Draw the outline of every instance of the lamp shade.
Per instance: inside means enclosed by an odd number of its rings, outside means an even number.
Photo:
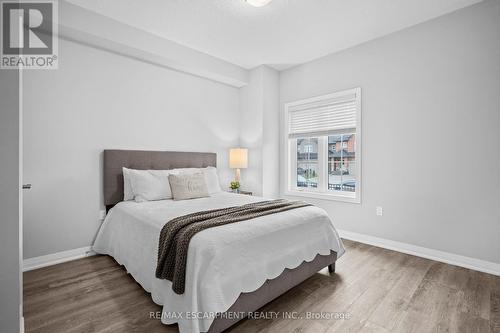
[[[245,148],[232,148],[231,150],[230,148],[229,160],[230,168],[239,168],[243,169],[248,167],[248,150]]]
[[[257,7],[261,7],[266,5],[268,4],[273,0],[246,0],[246,2],[253,6]]]

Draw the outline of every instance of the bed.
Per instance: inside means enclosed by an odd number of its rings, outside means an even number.
[[[180,333],[221,332],[306,279],[327,266],[330,272],[334,272],[335,262],[344,252],[344,247],[330,219],[323,210],[313,206],[299,208],[232,224],[207,229],[195,235],[189,244],[186,272],[186,291],[182,294],[173,293],[171,281],[155,278],[159,234],[164,224],[176,217],[199,211],[236,206],[265,200],[259,197],[222,192],[203,198],[179,201],[163,200],[138,203],[131,201],[123,202],[123,182],[122,167],[137,169],[163,169],[216,167],[216,154],[208,153],[117,150],[104,150],[104,203],[109,211],[93,246],[95,252],[109,255],[115,258],[151,296],[154,302],[163,306],[161,321],[165,324],[178,324]]]

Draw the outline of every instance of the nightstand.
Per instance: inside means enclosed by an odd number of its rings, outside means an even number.
[[[239,194],[248,195],[252,196],[253,194],[253,192],[249,191],[244,191],[240,190]]]

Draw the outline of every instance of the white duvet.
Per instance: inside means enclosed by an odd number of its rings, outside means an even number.
[[[144,289],[151,293],[154,302],[163,306],[162,323],[167,324],[178,322],[180,333],[190,333],[207,332],[214,319],[213,314],[227,311],[242,292],[252,292],[262,286],[267,279],[272,279],[280,275],[285,268],[293,269],[305,261],[312,261],[317,254],[328,255],[331,250],[336,251],[339,258],[344,252],[344,247],[330,219],[324,210],[313,206],[295,209],[254,219],[208,229],[196,234],[191,240],[188,251],[185,294],[179,295],[173,292],[170,281],[157,279],[155,275],[159,234],[164,224],[176,217],[194,212],[240,205],[265,200],[258,197],[221,192],[206,198],[179,201],[167,200],[138,203],[134,202],[120,202],[108,214],[98,234],[93,248],[95,252],[113,256],[117,262],[125,266],[127,270]],[[174,312],[182,315],[173,315]]]

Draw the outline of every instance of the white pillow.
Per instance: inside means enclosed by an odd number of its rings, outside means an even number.
[[[130,169],[123,167],[122,169],[124,181],[124,201],[129,201],[134,199],[134,197],[131,186],[130,174],[129,173]]]
[[[206,167],[208,168],[201,169],[205,176],[208,190],[209,194],[212,194],[222,192],[219,179],[218,176],[217,169],[214,167]]]
[[[157,200],[172,199],[172,194],[169,183],[168,177],[172,172],[172,170],[139,170],[129,169],[128,172],[130,179],[131,187],[135,202],[153,201]]]
[[[198,198],[207,197],[209,196],[205,175],[200,172],[195,173],[185,172],[184,173],[174,174],[169,174],[169,180],[173,195],[173,200],[181,200]]]
[[[206,181],[209,195],[210,194],[218,193],[222,191],[219,180],[216,167],[210,167],[203,168],[182,168],[171,170],[175,173],[183,173],[192,174],[200,172],[204,174]]]

